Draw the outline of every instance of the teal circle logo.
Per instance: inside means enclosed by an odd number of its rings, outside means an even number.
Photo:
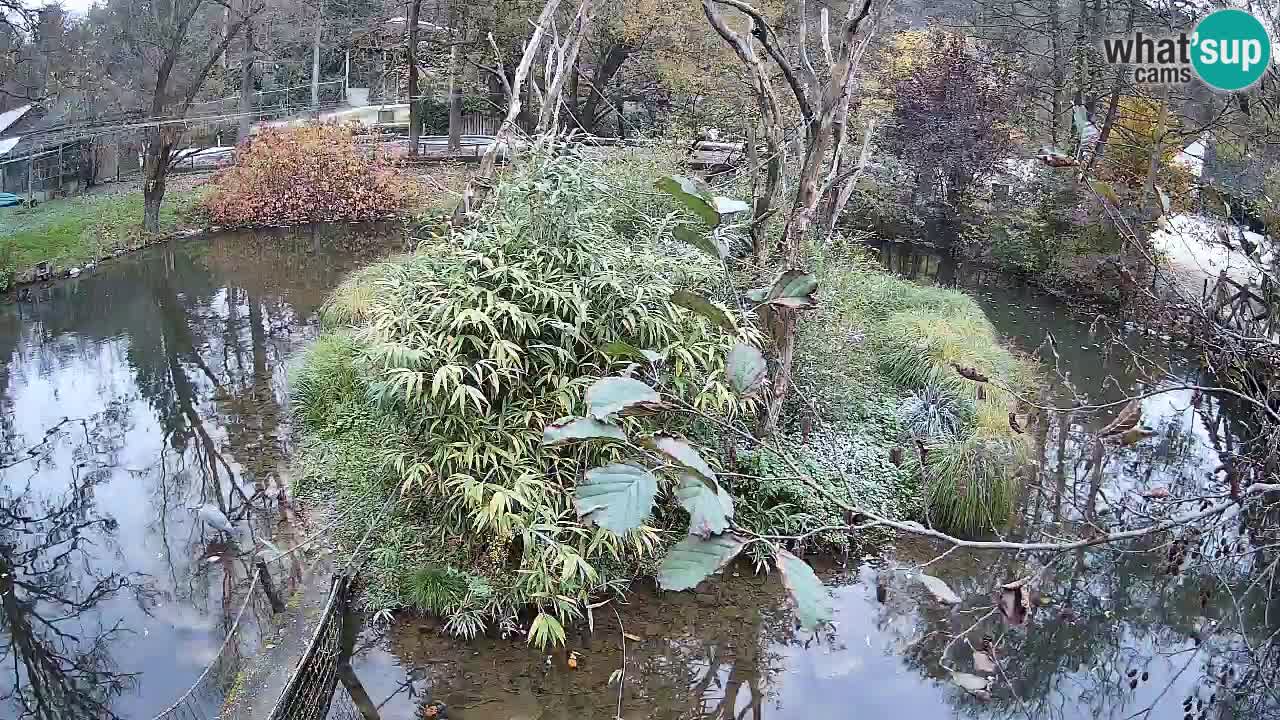
[[[1248,88],[1260,79],[1271,61],[1272,54],[1271,41],[1264,26],[1255,16],[1242,10],[1224,9],[1209,14],[1197,23],[1192,39],[1191,60],[1196,73],[1210,87],[1223,91],[1235,91]]]

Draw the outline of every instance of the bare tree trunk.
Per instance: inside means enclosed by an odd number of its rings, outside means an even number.
[[[510,135],[522,108],[521,95],[524,83],[540,48],[545,31],[561,0],[547,0],[530,37],[526,44],[510,86],[508,110],[504,121],[496,133],[495,140],[487,149],[482,157],[478,171],[468,183],[463,193],[463,198],[455,209],[452,222],[456,228],[465,224],[472,210],[480,205],[491,189],[491,183],[496,170],[497,157],[500,149]],[[490,44],[495,44],[491,33],[489,38]],[[504,72],[500,66],[498,72]]]
[[[874,134],[875,121],[870,119],[864,132],[863,142],[855,166],[850,174],[842,161],[838,167],[836,176],[829,192],[827,215],[823,222],[828,241],[834,233],[836,225],[861,176],[870,157],[871,141]]]
[[[459,71],[458,48],[455,41],[450,50],[448,98],[449,104],[448,129],[448,150],[455,151],[460,150],[462,129],[462,98],[459,88],[458,75]]]
[[[567,76],[574,71],[582,40],[589,26],[592,9],[592,0],[581,0],[576,14],[573,28],[565,41],[551,83],[546,88],[535,134],[555,134],[558,125],[561,96]]]
[[[242,144],[250,138],[253,116],[253,97],[255,73],[255,53],[252,24],[246,23],[245,28],[244,55],[241,61],[241,69],[239,107],[239,116],[237,142]]]
[[[143,228],[145,232],[154,234],[160,231],[159,214],[166,188],[168,164],[173,145],[170,132],[160,127],[151,127],[146,132],[146,148],[143,172],[144,215]]]
[[[323,22],[323,0],[319,0],[315,20],[312,53],[311,84],[311,104],[313,112],[319,117],[320,99],[319,95],[320,79],[320,56]]]
[[[419,142],[422,120],[421,114],[423,102],[419,88],[418,47],[418,37],[420,8],[422,0],[410,0],[408,19],[408,59],[409,127],[409,155],[416,158],[419,153]]]
[[[704,13],[712,25],[752,71],[759,92],[761,69],[750,44],[728,28],[716,9],[717,4],[732,7],[752,19],[751,36],[760,42],[770,58],[777,66],[796,100],[805,127],[803,157],[796,195],[778,248],[785,269],[797,268],[819,203],[826,191],[826,183],[820,183],[828,152],[836,135],[843,136],[843,112],[847,107],[856,69],[868,40],[856,41],[861,24],[870,14],[872,0],[851,4],[840,32],[841,43],[827,82],[819,87],[806,48],[800,51],[801,69],[810,84],[805,83],[777,43],[777,38],[766,19],[745,0],[703,0]],[[773,432],[781,417],[783,405],[790,390],[798,317],[795,311],[786,308],[767,306],[761,312],[776,352],[769,393],[760,433],[765,436]],[[807,21],[801,2],[801,23]],[[841,123],[840,133],[835,132],[837,120]],[[824,50],[830,39],[823,37]]]
[[[1058,144],[1061,119],[1063,115],[1063,91],[1065,83],[1065,71],[1063,65],[1060,41],[1060,9],[1058,0],[1049,0],[1046,12],[1048,16],[1050,27],[1049,32],[1051,72],[1050,77],[1052,84],[1050,130],[1050,137],[1051,143],[1055,148]]]

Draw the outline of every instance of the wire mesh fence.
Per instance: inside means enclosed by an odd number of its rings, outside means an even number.
[[[330,717],[360,717],[358,713],[351,715],[330,715],[330,709],[334,706],[335,692],[339,685],[341,666],[346,660],[343,656],[343,625],[346,614],[348,579],[344,576],[336,576],[327,602],[312,640],[270,715],[270,720],[324,720]],[[354,710],[354,705],[348,702],[347,706]]]

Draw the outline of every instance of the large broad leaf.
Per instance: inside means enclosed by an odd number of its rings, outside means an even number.
[[[1114,206],[1120,206],[1120,199],[1116,191],[1114,186],[1109,183],[1098,180],[1089,180],[1088,183],[1095,193],[1102,197]]]
[[[681,591],[694,588],[703,580],[721,569],[745,547],[745,541],[733,535],[726,534],[705,538],[690,535],[673,547],[661,564],[657,577],[659,587],[665,590]]]
[[[816,307],[816,302],[812,294],[817,288],[817,281],[815,277],[801,270],[792,269],[784,272],[778,277],[770,288],[765,302],[774,305],[796,309],[802,309]]]
[[[670,435],[658,434],[647,440],[645,444],[679,463],[679,464],[696,472],[703,477],[713,482],[717,481],[716,474],[695,449],[686,441]]]
[[[617,534],[622,534],[640,526],[651,512],[658,485],[656,477],[643,467],[625,463],[615,463],[587,471],[583,481],[578,484],[575,490],[575,505],[579,516]]]
[[[799,558],[780,548],[775,552],[775,561],[782,574],[784,584],[796,607],[796,613],[802,629],[812,631],[831,621],[834,613],[832,600],[828,591],[809,565]]]
[[[769,294],[770,288],[766,287],[750,289],[744,293],[744,297],[752,302],[763,303],[769,299]]]
[[[580,440],[607,439],[625,442],[627,437],[623,429],[615,425],[593,418],[578,418],[569,417],[560,419],[544,428],[542,446],[554,446]]]
[[[732,498],[728,494],[718,483],[710,483],[695,473],[686,472],[681,474],[676,493],[678,501],[690,514],[690,534],[696,534],[704,537],[724,532],[729,526],[734,514]]]
[[[608,377],[593,383],[586,393],[589,415],[599,419],[604,419],[613,414],[634,407],[655,407],[661,405],[661,399],[657,392],[643,382],[631,378],[617,377]]]
[[[728,255],[728,247],[723,243],[701,231],[689,225],[678,225],[672,232],[675,238],[698,249],[719,261],[723,261]]]
[[[677,290],[670,296],[670,302],[678,306],[683,307],[706,317],[730,333],[734,333],[737,329],[732,320],[726,312],[707,299],[695,293],[685,290]]]
[[[925,587],[936,599],[945,604],[952,605],[959,604],[961,599],[945,582],[938,578],[928,575],[923,574],[919,576],[919,580]]]
[[[758,389],[764,382],[767,370],[767,365],[761,352],[753,346],[740,342],[733,347],[726,360],[726,375],[732,387],[740,394],[748,394]]]
[[[695,180],[681,176],[673,175],[661,178],[655,183],[657,189],[671,195],[697,215],[709,226],[714,227],[720,223],[720,215],[712,205],[710,196]]]
[[[733,198],[721,196],[715,196],[711,198],[711,205],[721,215],[748,211],[752,208],[747,202]]]

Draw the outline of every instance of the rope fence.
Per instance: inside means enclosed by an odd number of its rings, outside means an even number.
[[[255,592],[261,583],[261,574],[255,573],[244,600],[216,656],[192,684],[186,692],[167,708],[155,716],[152,720],[217,720],[219,712],[210,712],[209,708],[220,706],[225,694],[225,689],[234,679],[239,670],[238,664],[239,660],[235,653],[228,653],[229,648],[238,645],[239,631],[247,610],[255,602]]]
[[[324,608],[310,642],[266,720],[370,720],[378,714],[349,664],[357,627],[349,624],[349,597],[352,579],[359,571],[370,538],[401,496],[394,492],[369,524],[342,571],[334,576]],[[264,563],[258,565],[243,602],[215,657],[184,694],[151,720],[219,720],[222,716],[221,708],[230,688],[238,682],[241,669],[238,650],[240,630],[248,609],[258,598],[256,591],[261,588],[275,611],[282,609],[272,593],[269,573]],[[279,560],[318,539],[331,525],[274,560]]]

